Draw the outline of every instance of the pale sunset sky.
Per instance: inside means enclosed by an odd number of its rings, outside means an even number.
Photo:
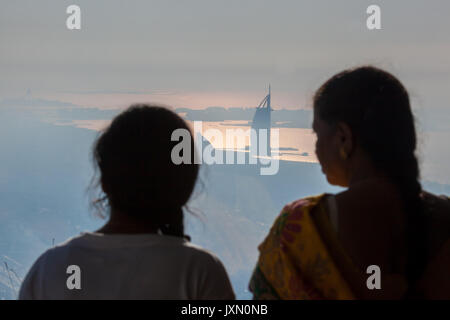
[[[416,106],[422,108],[443,108],[450,99],[449,81],[450,77],[450,2],[445,0],[375,1],[358,0],[338,1],[191,0],[187,1],[162,0],[154,1],[120,0],[96,1],[80,0],[76,1],[18,0],[1,2],[0,15],[0,40],[2,44],[0,52],[0,98],[21,97],[29,87],[34,97],[57,99],[87,106],[108,107],[125,106],[132,102],[152,101],[179,107],[203,108],[210,106],[239,107],[255,107],[264,96],[270,82],[273,89],[272,101],[275,108],[308,108],[313,91],[331,75],[347,67],[370,63],[391,71],[401,79],[410,91]],[[371,31],[366,28],[367,8],[371,3],[381,6],[382,30]],[[81,7],[81,30],[67,30],[66,25],[66,9],[71,3]]]

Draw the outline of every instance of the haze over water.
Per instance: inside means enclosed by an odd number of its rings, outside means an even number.
[[[421,165],[423,179],[444,184],[450,184],[450,148],[448,148],[448,141],[450,141],[450,132],[442,131],[422,131],[419,125],[418,136],[418,155]],[[279,148],[284,149],[289,148],[294,150],[280,151],[281,155],[277,155],[276,158],[282,160],[301,162],[318,162],[315,153],[315,142],[316,138],[311,129],[299,128],[282,128],[274,128],[279,130]],[[223,136],[223,141],[212,140],[210,141],[214,148],[225,149],[226,143],[225,139],[226,135],[226,130],[247,130],[251,128],[247,121],[202,121],[203,130],[214,129],[220,130]],[[105,118],[100,120],[74,120],[71,122],[61,123],[57,122],[54,124],[63,125],[70,125],[100,132],[103,129],[111,122]],[[249,143],[248,138],[244,147],[248,147]],[[240,149],[234,148],[235,151],[241,151]],[[188,121],[192,126],[192,121]]]

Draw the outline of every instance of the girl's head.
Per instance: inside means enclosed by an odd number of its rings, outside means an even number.
[[[373,67],[367,66],[340,72],[324,83],[317,91],[314,98],[314,118],[313,127],[317,134],[316,153],[323,170],[331,184],[348,187],[354,175],[365,176],[356,170],[372,168],[374,172],[390,179],[397,187],[402,197],[404,210],[407,215],[407,225],[408,259],[406,269],[407,277],[411,285],[423,271],[426,256],[424,220],[422,206],[420,198],[421,186],[419,182],[419,167],[415,156],[416,142],[415,126],[407,91],[397,78],[387,72]]]
[[[102,199],[98,199],[97,202],[106,201],[112,211],[116,211],[134,218],[149,222],[158,227],[162,232],[177,236],[184,236],[182,207],[186,204],[195,186],[199,168],[194,162],[194,142],[191,133],[191,164],[174,164],[171,158],[172,149],[178,142],[171,139],[172,133],[177,129],[184,129],[191,132],[184,120],[175,113],[163,107],[146,105],[134,105],[118,115],[96,141],[93,152],[94,163],[100,172],[99,182],[105,195]]]

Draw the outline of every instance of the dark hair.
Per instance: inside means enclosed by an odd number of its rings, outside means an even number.
[[[97,183],[103,185],[105,195],[95,200],[93,205],[99,209],[104,208],[106,201],[107,206],[139,219],[145,219],[156,225],[162,233],[170,235],[190,238],[184,235],[183,210],[193,191],[198,175],[199,165],[194,163],[194,155],[195,149],[192,133],[184,120],[174,112],[164,107],[140,104],[132,106],[114,118],[109,126],[95,142],[92,154],[95,166],[99,169],[101,175]],[[180,142],[171,140],[172,132],[177,129],[185,129],[190,132],[191,164],[174,164],[171,158],[172,148]]]
[[[416,143],[416,134],[413,116],[407,91],[397,78],[387,72],[371,66],[364,66],[338,73],[320,87],[314,97],[314,110],[320,118],[330,124],[335,124],[340,121],[349,125],[357,142],[369,156],[376,167],[383,171],[398,187],[401,194],[405,211],[407,215],[406,233],[407,249],[406,276],[409,284],[408,297],[412,297],[415,284],[423,272],[426,264],[425,234],[426,230],[424,226],[425,221],[420,197],[421,187],[419,180],[419,168],[417,159],[415,155]]]

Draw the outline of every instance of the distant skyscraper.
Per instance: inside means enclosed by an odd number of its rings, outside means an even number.
[[[256,109],[256,111],[252,123],[252,129],[255,129],[257,133],[256,139],[251,139],[251,145],[256,144],[256,148],[253,146],[254,150],[257,150],[257,155],[263,155],[271,156],[270,134],[271,126],[271,89],[269,84],[269,92]],[[265,135],[267,150],[260,150],[260,144],[259,139],[264,137]],[[262,131],[261,129],[266,129]]]

